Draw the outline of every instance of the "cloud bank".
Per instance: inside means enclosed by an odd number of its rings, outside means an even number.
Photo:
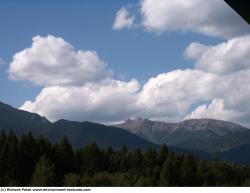
[[[14,80],[28,81],[36,85],[40,85],[44,87],[37,97],[32,101],[26,101],[20,109],[38,113],[54,121],[62,118],[80,121],[86,120],[106,123],[117,122],[127,119],[141,116],[156,120],[171,121],[178,121],[188,118],[213,118],[233,121],[250,126],[250,101],[250,67],[250,35],[249,26],[221,0],[206,1],[202,0],[157,0],[143,0],[139,2],[143,25],[146,30],[159,34],[168,31],[188,31],[216,37],[221,37],[227,40],[217,45],[205,45],[198,42],[192,42],[186,49],[184,53],[185,58],[195,61],[193,69],[178,70],[162,73],[152,77],[143,84],[134,79],[127,81],[118,80],[113,77],[111,71],[95,51],[76,50],[71,44],[59,37],[50,36],[44,37],[38,36],[34,37],[31,47],[25,49],[15,54],[9,68],[9,77]],[[130,28],[134,26],[134,17],[124,6],[118,13],[112,29],[119,30],[125,28]]]
[[[140,87],[139,83],[135,79],[128,82],[124,82],[116,80],[108,80],[101,83],[87,83],[82,86],[77,86],[63,87],[57,86],[49,87],[45,87],[41,92],[36,98],[35,101],[26,101],[21,109],[30,111],[38,113],[47,117],[51,120],[65,119],[81,121],[86,120],[102,122],[108,123],[109,122],[114,122],[126,119],[135,113],[136,113],[136,93]]]
[[[45,86],[34,101],[27,101],[22,105],[21,109],[38,113],[54,121],[62,118],[81,121],[85,120],[96,121],[106,123],[121,121],[128,118],[132,118],[140,116],[158,120],[171,121],[177,121],[187,118],[218,118],[226,120],[234,121],[249,125],[250,108],[249,110],[250,87],[249,85],[250,79],[250,69],[243,66],[236,71],[228,73],[226,67],[225,72],[209,72],[210,67],[199,69],[174,70],[151,78],[143,84],[139,83],[137,80],[123,81],[114,79],[104,63],[95,52],[90,52],[90,58],[94,57],[94,59],[85,59],[88,54],[83,56],[83,60],[76,60],[77,53],[85,53],[90,51],[75,51],[72,45],[60,38],[52,36],[42,37],[38,36],[33,39],[33,43],[31,47],[25,49],[14,56],[9,68],[10,76],[20,77],[24,80]],[[185,54],[189,57],[194,59],[198,63],[205,53],[215,49],[218,58],[225,58],[224,65],[234,65],[227,63],[227,58],[222,51],[222,57],[219,57],[216,49],[227,45],[237,40],[231,40],[216,46],[193,43],[187,48]],[[239,38],[237,45],[238,49],[243,50],[247,47],[249,36]],[[250,56],[245,54],[243,59],[242,54],[234,54],[234,61],[248,61]],[[77,76],[78,72],[74,71],[70,71],[71,67],[69,65],[77,66],[83,76]],[[72,60],[59,60],[59,53],[65,53],[61,56]],[[57,70],[52,74],[51,69],[54,64]],[[36,45],[41,39],[42,45]],[[92,70],[93,66],[97,66],[97,70]],[[36,73],[37,77],[29,76]],[[208,63],[206,65],[213,65],[213,63]],[[230,52],[230,48],[225,50]],[[34,53],[28,58],[30,53]],[[40,52],[42,57],[38,57]],[[68,57],[70,52],[72,57]],[[47,53],[43,48],[46,47]],[[53,40],[53,44],[49,43]],[[41,61],[37,58],[42,58]]]
[[[233,37],[238,36],[244,35],[250,33],[249,25],[235,12],[222,0],[211,0],[207,1],[203,0],[156,0],[141,0],[140,3],[139,10],[141,17],[140,25],[144,27],[148,31],[160,34],[167,31],[174,31],[191,32],[198,33],[206,35],[213,37],[220,37],[225,39],[229,39]],[[128,18],[128,13],[124,11],[123,18]],[[126,26],[126,19],[121,19],[122,23]],[[117,14],[117,19],[119,15],[123,15],[121,14]],[[131,18],[130,22],[131,24],[133,20]],[[122,29],[123,27],[118,27],[118,29]],[[123,26],[122,24],[116,26]]]

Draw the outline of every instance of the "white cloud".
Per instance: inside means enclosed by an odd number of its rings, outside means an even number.
[[[134,21],[135,17],[130,15],[129,10],[128,12],[127,8],[123,7],[116,13],[115,23],[114,21],[113,28],[115,30],[120,30],[126,28],[132,28],[134,25]]]
[[[174,31],[178,30],[183,31],[188,31],[201,33],[210,36],[216,36],[225,38],[229,38],[244,34],[249,33],[250,31],[248,24],[238,15],[222,0],[184,0],[141,0],[141,12],[143,19],[142,23],[147,30],[159,33],[166,31]]]
[[[211,74],[196,70],[186,69],[188,70],[177,70],[170,72],[161,74],[156,77],[152,78],[144,85],[142,90],[139,95],[138,100],[138,104],[144,108],[143,116],[163,119],[168,120],[174,120],[176,121],[182,119],[183,117],[188,111],[191,105],[202,99],[209,99],[213,97],[212,94],[213,90],[212,86],[216,83],[217,79],[218,79],[216,75]]]
[[[86,82],[91,81],[95,81],[104,79],[110,76],[110,72],[108,72],[103,61],[101,61],[96,52],[92,51],[81,51],[83,50],[76,51],[73,46],[66,42],[61,38],[56,37],[49,35],[46,37],[37,36],[32,39],[33,41],[32,46],[21,51],[14,55],[13,60],[10,65],[9,70],[9,78],[16,80],[26,80],[31,82],[37,85],[49,86],[56,85],[80,85]]]
[[[76,52],[70,44],[65,42],[63,39],[50,36],[44,38],[38,36],[37,38],[42,41],[37,46],[34,39],[32,47],[26,49],[15,55],[10,68],[16,70],[14,75],[19,75],[19,79],[30,81],[34,83],[44,85],[44,87],[38,96],[32,101],[26,101],[21,108],[25,110],[38,113],[47,117],[51,120],[56,120],[61,118],[80,121],[87,120],[107,123],[120,121],[129,118],[140,116],[159,120],[170,121],[179,121],[186,117],[195,118],[216,118],[233,121],[249,125],[250,109],[250,104],[249,100],[250,96],[250,69],[246,68],[243,70],[233,71],[229,73],[212,73],[203,69],[196,69],[176,70],[158,75],[149,79],[144,85],[140,85],[137,80],[125,81],[116,80],[109,74],[107,69],[103,65],[104,63],[100,61],[100,65],[96,65],[98,56],[94,54],[95,59],[89,60],[84,57],[84,61],[76,59],[72,60],[69,56],[64,56],[71,54],[73,58],[77,57],[79,52],[87,53],[82,51]],[[205,53],[218,48],[195,43],[191,45],[186,52],[187,57],[199,60]],[[241,49],[243,42],[247,43],[246,39],[242,39],[238,44],[229,44],[232,40],[218,46],[224,45],[224,52],[233,55],[232,48],[226,49],[228,44]],[[70,61],[78,61],[78,64],[73,63],[83,76],[78,75],[78,73],[70,70],[72,63]],[[244,60],[244,57],[235,53],[236,56],[229,60]],[[92,78],[86,78],[85,73],[90,73]],[[32,75],[32,70],[39,78],[38,80]],[[53,44],[47,44],[51,37]],[[87,64],[84,68],[78,67],[83,64]],[[210,57],[216,61],[216,57],[212,55]],[[38,69],[31,65],[39,65]],[[64,61],[59,56],[66,57]],[[102,76],[96,76],[100,71]],[[58,72],[54,72],[52,65]],[[51,75],[53,71],[56,76]],[[12,76],[13,71],[9,70]],[[221,55],[225,58],[227,55]],[[91,52],[91,55],[96,52]]]
[[[51,120],[56,120],[62,118],[81,121],[86,120],[102,122],[114,122],[123,120],[128,118],[141,116],[144,117],[172,121],[176,121],[182,119],[189,110],[192,104],[205,99],[210,100],[215,95],[213,86],[217,83],[218,79],[217,75],[207,73],[197,70],[178,70],[161,74],[156,77],[153,77],[142,86],[135,80],[127,82],[110,79],[99,83],[87,83],[82,86],[61,86],[45,87],[33,102],[28,100],[20,109],[38,113],[47,117]]]
[[[115,80],[106,80],[105,82],[99,83],[87,83],[82,86],[58,87],[60,86],[48,87],[44,88],[41,92],[36,98],[34,102],[30,101],[25,102],[21,109],[33,112],[36,112],[42,115],[46,116],[51,120],[66,119],[82,121],[85,120],[103,122],[121,121],[129,117],[137,111],[136,104],[136,93],[140,88],[140,84],[136,80],[132,80],[128,82],[124,82]]]
[[[219,75],[197,70],[178,70],[161,74],[154,78],[151,78],[144,86],[138,97],[138,102],[143,108],[142,115],[156,119],[178,121],[184,118],[215,118],[242,123],[246,125],[250,125],[249,119],[250,113],[249,105],[250,91],[250,70],[237,72],[233,74],[225,75]],[[205,104],[200,106],[189,115],[189,112],[193,107],[203,103]],[[207,106],[207,102],[211,102],[211,104]]]
[[[233,73],[237,71],[250,69],[250,36],[243,36],[241,37],[233,38],[228,41],[215,46],[208,46],[197,43],[191,43],[187,49],[185,53],[186,57],[196,60],[196,68],[208,72],[220,74],[224,74]]]
[[[194,32],[213,37],[220,37],[229,40],[217,45],[206,45],[199,43],[193,43],[186,49],[185,54],[186,59],[195,59],[195,69],[179,70],[175,70],[171,72],[159,74],[158,76],[152,78],[142,86],[142,90],[136,93],[137,97],[137,116],[142,116],[155,119],[169,121],[169,120],[178,121],[184,118],[215,118],[238,122],[250,126],[249,118],[250,114],[249,106],[250,90],[250,58],[249,54],[250,50],[250,29],[248,24],[222,0],[212,0],[208,1],[202,0],[140,0],[140,10],[142,17],[142,23],[146,30],[159,34],[168,31]]]
[[[195,59],[199,58],[208,50],[214,46],[210,46],[206,45],[196,42],[192,42],[187,48],[184,53],[184,56],[188,59]]]
[[[208,73],[198,70],[186,69],[188,70],[178,70],[162,74],[152,78],[144,84],[142,90],[139,83],[135,80],[126,82],[115,80],[107,80],[100,83],[87,83],[82,86],[61,87],[57,86],[44,88],[34,101],[28,101],[20,108],[46,116],[51,120],[56,120],[62,118],[81,121],[86,120],[101,122],[114,122],[123,120],[128,118],[140,116],[159,120],[170,121],[179,121],[185,118],[215,118],[239,122],[250,126],[249,118],[250,114],[249,104],[250,92],[250,71],[244,71],[236,73],[233,75],[219,75]],[[194,105],[205,103],[197,108],[190,114],[189,113]],[[210,100],[211,104],[207,105]]]
[[[237,112],[235,112],[232,110],[226,110],[225,108],[223,99],[213,99],[211,103],[208,105],[204,104],[199,106],[190,114],[185,117],[185,119],[192,119],[209,118],[226,120],[231,120],[236,118]]]

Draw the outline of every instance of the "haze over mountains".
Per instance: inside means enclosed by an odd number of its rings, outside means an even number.
[[[41,135],[45,136],[54,143],[59,141],[65,136],[67,136],[72,145],[77,148],[95,142],[101,147],[105,148],[110,146],[114,148],[119,148],[126,146],[131,150],[136,148],[145,149],[148,147],[158,148],[162,144],[166,144],[178,153],[194,153],[205,159],[209,159],[215,155],[216,157],[224,160],[245,163],[250,163],[250,157],[250,130],[240,125],[224,121],[209,119],[200,119],[188,120],[178,123],[168,123],[139,118],[134,120],[128,120],[121,124],[112,126],[108,126],[87,121],[83,122],[77,122],[65,120],[60,120],[54,123],[52,123],[45,118],[33,113],[28,112],[16,109],[6,104],[0,102],[0,130],[8,131],[12,131],[19,136],[30,131],[36,136]]]

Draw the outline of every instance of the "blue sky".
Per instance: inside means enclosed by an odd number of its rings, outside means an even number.
[[[53,121],[62,118],[74,120],[88,120],[102,122],[115,122],[139,116],[166,121],[177,121],[187,118],[217,118],[235,121],[243,124],[248,125],[247,117],[250,111],[242,106],[249,94],[247,78],[241,81],[240,77],[248,77],[248,54],[250,41],[248,35],[250,31],[249,26],[221,0],[212,0],[209,4],[201,0],[194,1],[186,0],[187,6],[182,6],[182,0],[172,2],[168,0],[125,0],[121,1],[113,0],[104,1],[94,0],[48,0],[34,1],[2,0],[0,4],[0,57],[4,62],[0,67],[0,101],[7,103],[19,108],[44,115]],[[115,21],[119,21],[119,10],[125,10],[128,18],[122,18],[126,22],[130,19],[133,23],[126,23],[118,29],[114,29]],[[79,56],[78,51],[86,53],[90,51],[92,59],[100,58],[95,62],[81,63],[80,59],[89,60],[88,56]],[[59,52],[74,58],[72,62],[68,57],[57,58]],[[242,97],[233,96],[239,89]],[[71,66],[77,65],[73,75]],[[59,79],[55,78],[51,72],[58,74]],[[108,76],[107,71],[113,71],[112,75]],[[52,68],[55,63],[60,68]],[[12,57],[19,52],[17,59]],[[238,54],[234,54],[236,49],[240,50]],[[90,77],[87,73],[96,73]],[[99,75],[104,78],[96,80]],[[230,97],[224,93],[231,93]],[[46,62],[52,60],[56,63]],[[81,74],[79,77],[78,66]],[[28,53],[24,50],[29,48]]]
[[[5,61],[5,65],[1,66],[0,70],[0,87],[3,89],[0,96],[0,100],[17,107],[21,106],[25,100],[32,99],[40,92],[41,88],[24,82],[10,81],[6,72],[14,54],[31,45],[32,41],[32,37],[38,35],[45,36],[49,34],[61,37],[72,44],[76,49],[91,50],[96,50],[101,57],[115,73],[116,76],[127,79],[135,78],[141,81],[145,81],[149,78],[165,71],[169,71],[178,68],[184,68],[192,67],[193,63],[183,58],[183,52],[191,41],[198,41],[204,43],[213,44],[219,41],[219,38],[211,38],[203,35],[195,34],[174,33],[170,32],[166,34],[158,35],[147,32],[143,29],[135,30],[114,31],[112,28],[116,11],[121,7],[128,4],[137,4],[137,1],[127,0],[122,1],[112,0],[107,1],[91,0],[76,0],[72,1],[64,0],[53,0],[33,1],[29,0],[19,1],[0,1],[0,19],[1,25],[0,48],[1,58]]]

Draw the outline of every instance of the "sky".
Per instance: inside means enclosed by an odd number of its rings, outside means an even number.
[[[250,127],[250,104],[249,100],[250,94],[250,26],[228,6],[221,0],[175,0],[125,0],[121,1],[113,0],[102,1],[92,0],[76,0],[72,1],[64,0],[1,0],[0,5],[0,101],[7,103],[15,107],[45,116],[50,120],[67,119],[81,121],[87,120],[105,123],[119,122],[131,118],[142,117],[157,120],[173,122],[191,118],[215,118],[236,122]]]

